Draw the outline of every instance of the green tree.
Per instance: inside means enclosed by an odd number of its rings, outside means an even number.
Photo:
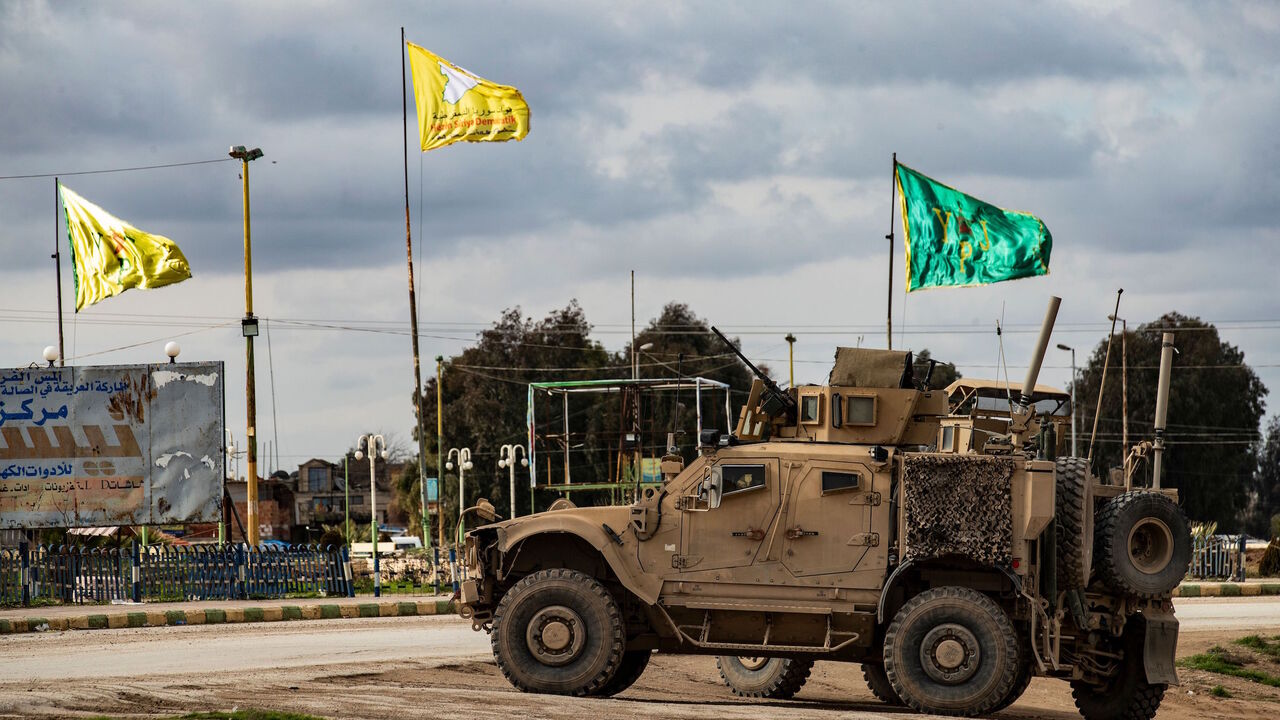
[[[1275,538],[1274,519],[1280,511],[1280,415],[1272,417],[1267,426],[1265,439],[1258,448],[1256,469],[1253,477],[1249,501],[1250,505],[1246,532],[1257,537]]]
[[[488,498],[504,516],[509,505],[509,471],[497,467],[500,446],[510,443],[523,444],[526,436],[527,385],[532,381],[556,379],[596,379],[610,375],[611,356],[589,336],[591,327],[576,300],[538,321],[524,315],[519,307],[506,310],[490,329],[483,331],[477,343],[445,362],[443,388],[443,423],[444,449],[437,448],[436,426],[436,378],[425,383],[422,403],[428,462],[452,448],[471,448],[473,468],[466,472],[466,500],[469,507],[480,497]],[[452,537],[457,516],[458,478],[456,466],[442,478],[440,493],[447,540]],[[599,448],[589,445],[573,449],[572,462],[575,469],[600,462]],[[417,491],[417,477],[396,492],[398,500],[406,510],[418,502],[408,494]],[[530,507],[527,475],[523,473],[516,485],[518,508]],[[570,415],[582,414],[586,402],[576,397],[570,402]],[[545,508],[547,499],[539,498],[539,504]],[[559,419],[555,408],[551,420]]]
[[[1169,399],[1164,485],[1179,488],[1182,504],[1193,521],[1216,521],[1223,530],[1239,529],[1256,460],[1253,447],[1267,389],[1244,360],[1244,352],[1221,339],[1214,325],[1173,312],[1127,333],[1129,446],[1152,437],[1162,332],[1173,331],[1178,352],[1174,360]],[[1094,454],[1094,471],[1101,474],[1122,464],[1122,425],[1121,337],[1118,333],[1112,347],[1111,366],[1103,397]],[[1086,442],[1093,423],[1108,341],[1103,338],[1076,379],[1082,431]]]

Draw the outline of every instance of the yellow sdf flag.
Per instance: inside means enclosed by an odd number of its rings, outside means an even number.
[[[133,288],[154,288],[179,282],[191,277],[189,266],[180,249],[168,238],[144,232],[113,216],[61,184],[59,188],[64,206],[73,261],[77,312],[84,307]]]
[[[427,151],[461,141],[480,142],[522,140],[529,132],[529,107],[517,88],[492,83],[408,41],[406,45],[411,67],[422,151]]]

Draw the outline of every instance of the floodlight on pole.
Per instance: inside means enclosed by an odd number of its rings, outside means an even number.
[[[259,544],[259,509],[257,471],[256,400],[256,389],[253,339],[258,333],[258,319],[253,315],[252,284],[251,224],[249,182],[249,162],[264,156],[260,148],[247,149],[242,145],[230,147],[229,156],[241,161],[241,171],[243,202],[243,234],[245,289],[245,314],[242,320],[242,333],[246,341],[246,446],[248,470],[246,507],[248,537],[247,541],[252,547]]]

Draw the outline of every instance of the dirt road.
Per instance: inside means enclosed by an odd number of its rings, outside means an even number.
[[[612,720],[747,718],[769,717],[800,720],[916,717],[874,701],[854,664],[819,663],[810,681],[795,701],[762,703],[734,698],[720,683],[712,659],[658,656],[634,688],[610,701],[519,694],[510,687],[493,665],[485,636],[450,618],[390,618],[380,619],[138,629],[11,636],[0,642],[0,717],[165,716],[188,711],[256,707],[306,712],[325,717],[378,719],[452,716],[470,718],[608,718]],[[1159,717],[1171,719],[1218,717],[1272,719],[1280,707],[1280,690],[1183,669],[1183,687],[1171,688]],[[1234,601],[1179,603],[1184,628],[1179,654],[1190,654],[1249,632],[1280,633],[1280,605]],[[1077,718],[1066,683],[1037,679],[1020,702],[998,716],[1008,718]],[[1207,689],[1221,683],[1236,696],[1230,700],[1211,697]],[[1219,627],[1236,617],[1241,629]]]

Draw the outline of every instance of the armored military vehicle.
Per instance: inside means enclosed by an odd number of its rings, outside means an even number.
[[[1191,558],[1187,523],[1170,492],[1152,489],[1107,487],[1093,480],[1083,459],[1052,456],[1056,442],[1044,442],[1031,397],[1059,303],[1053,298],[1022,392],[1002,432],[965,433],[943,393],[915,380],[910,353],[840,348],[828,384],[782,390],[760,372],[732,435],[706,430],[699,439],[699,456],[687,465],[674,448],[662,462],[663,486],[643,491],[632,506],[564,509],[487,525],[469,532],[459,613],[490,636],[497,665],[512,684],[523,691],[594,696],[619,694],[640,678],[654,651],[718,656],[722,674],[741,694],[777,697],[798,691],[815,659],[859,663],[877,697],[930,713],[972,716],[991,712],[1015,702],[1035,675],[1067,680],[1085,718],[1151,718],[1176,675],[1173,664],[1178,625],[1169,596]]]

